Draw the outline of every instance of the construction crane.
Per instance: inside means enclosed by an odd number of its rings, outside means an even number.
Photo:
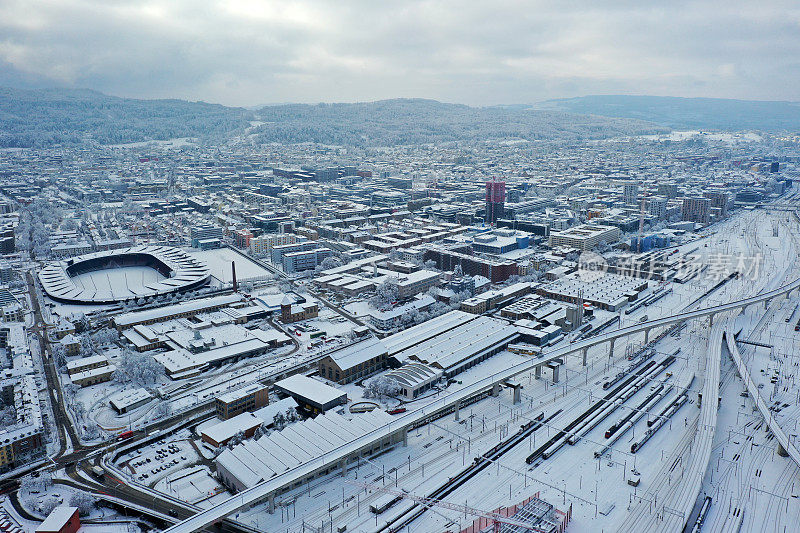
[[[500,533],[501,524],[506,524],[533,531],[538,530],[534,524],[513,518],[504,516],[498,513],[478,509],[464,505],[456,504],[442,500],[431,498],[423,497],[399,490],[395,490],[380,486],[352,481],[347,481],[347,483],[371,490],[378,491],[393,495],[400,498],[411,500],[427,508],[435,506],[461,513],[487,519],[492,521],[493,532]]]

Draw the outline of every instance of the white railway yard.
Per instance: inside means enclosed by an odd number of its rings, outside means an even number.
[[[187,531],[227,515],[242,523],[266,531],[461,531],[481,514],[521,502],[534,494],[570,515],[569,531],[679,531],[687,525],[689,531],[790,531],[798,518],[798,465],[783,453],[731,360],[731,346],[739,348],[757,389],[793,445],[797,437],[798,395],[796,376],[798,369],[797,290],[764,297],[800,278],[798,263],[800,222],[794,213],[782,211],[745,211],[718,225],[684,251],[695,249],[707,266],[719,255],[752,258],[762,270],[757,276],[720,270],[715,276],[700,275],[686,284],[671,283],[671,294],[622,318],[621,328],[655,320],[653,327],[615,338],[616,324],[597,337],[617,342],[587,343],[564,348],[566,341],[543,353],[544,361],[559,353],[564,362],[558,384],[544,371],[538,378],[534,363],[517,365],[507,388],[491,387],[491,377],[507,371],[494,359],[468,370],[443,393],[407,403],[408,414],[400,416],[391,431],[407,431],[406,443],[344,464],[327,475],[308,480],[299,473],[294,482],[270,490],[268,481],[201,513],[170,531]],[[658,319],[720,306],[719,311],[688,320],[658,323]],[[461,390],[465,392],[458,408],[430,416]],[[586,348],[586,365],[571,353]],[[725,305],[755,297],[749,305]],[[515,403],[514,385],[523,387]],[[480,390],[491,390],[494,394],[473,394]]]

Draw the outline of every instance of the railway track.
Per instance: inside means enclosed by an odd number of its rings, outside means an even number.
[[[492,464],[506,453],[525,440],[530,435],[547,424],[561,413],[561,408],[546,418],[543,412],[533,420],[522,425],[519,431],[507,439],[475,459],[470,465],[426,496],[430,499],[443,499],[466,483],[483,470]],[[399,532],[425,513],[427,508],[418,504],[416,504],[388,522],[376,531],[380,532]]]

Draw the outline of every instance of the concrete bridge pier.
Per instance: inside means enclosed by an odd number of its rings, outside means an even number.
[[[559,375],[560,365],[555,365],[553,368],[553,384],[555,384],[559,382]]]
[[[275,499],[274,494],[270,494],[268,497],[268,512],[272,515],[275,511]]]
[[[460,419],[460,401],[457,401],[455,404],[454,408],[455,412],[455,421],[459,421]]]
[[[535,379],[541,379],[542,367],[543,366],[539,365],[535,367]]]
[[[518,385],[513,387],[513,404],[515,405],[521,403],[521,387],[522,386]]]
[[[501,386],[500,383],[496,383],[492,385],[492,389],[490,394],[495,397],[500,395]]]
[[[583,348],[582,351],[582,366],[587,366],[587,360],[588,348]]]
[[[644,330],[644,344],[647,344],[649,340],[649,336],[650,328]]]
[[[777,445],[777,452],[779,456],[784,457],[788,457],[789,455],[786,449],[779,443]]]

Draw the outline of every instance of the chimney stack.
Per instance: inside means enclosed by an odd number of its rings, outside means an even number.
[[[235,265],[235,261],[231,261],[232,273],[232,280],[233,292],[238,292],[238,287],[236,273]]]

